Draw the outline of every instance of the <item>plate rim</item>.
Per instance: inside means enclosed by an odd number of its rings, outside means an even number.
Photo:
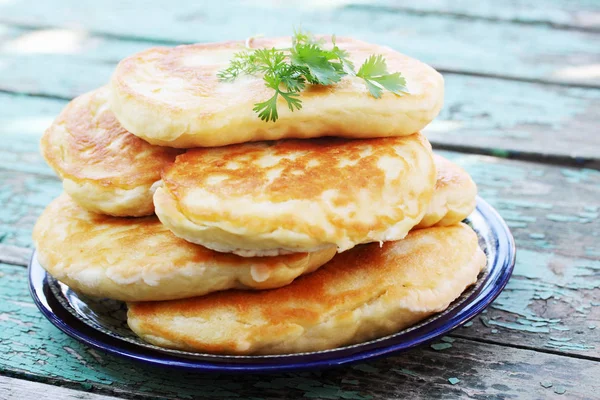
[[[89,326],[75,317],[61,305],[52,293],[47,282],[48,273],[40,266],[34,267],[35,251],[33,252],[28,265],[29,289],[34,302],[43,315],[57,328],[71,337],[93,348],[124,358],[131,359],[149,364],[181,369],[210,372],[279,372],[331,367],[358,362],[408,350],[431,341],[464,324],[482,312],[503,290],[513,272],[516,256],[516,248],[513,236],[507,224],[493,207],[478,195],[476,209],[481,215],[496,239],[496,255],[488,267],[490,271],[486,280],[476,292],[459,307],[454,310],[442,321],[436,320],[406,334],[413,336],[404,341],[398,341],[403,335],[380,342],[376,346],[346,354],[327,353],[325,357],[318,357],[314,354],[305,356],[291,354],[281,358],[258,361],[251,360],[242,362],[222,361],[215,360],[209,361],[180,357],[145,348],[135,344],[114,338]],[[387,343],[395,340],[397,343]]]

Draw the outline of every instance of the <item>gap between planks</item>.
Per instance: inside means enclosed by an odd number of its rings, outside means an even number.
[[[394,13],[399,13],[418,16],[433,16],[448,17],[461,20],[483,21],[504,24],[513,24],[531,26],[542,26],[560,30],[576,31],[594,33],[600,33],[600,28],[596,27],[590,27],[559,23],[537,19],[538,20],[525,20],[517,18],[505,18],[491,17],[479,15],[468,14],[459,12],[445,11],[422,10],[401,5],[395,6],[368,4],[350,4],[347,8],[359,10],[365,10],[377,12]]]
[[[562,356],[584,360],[600,362],[600,357],[588,356],[582,354],[572,353],[564,353],[557,350],[553,350],[548,348],[528,346],[529,345],[522,345],[515,343],[506,343],[493,340],[462,335],[462,334],[451,331],[447,335],[454,337],[484,344],[489,344],[496,345],[518,349],[522,350],[526,350],[549,354],[558,356]]]
[[[600,159],[585,157],[572,157],[565,155],[518,151],[509,151],[500,155],[496,149],[492,148],[443,143],[439,143],[434,140],[430,140],[435,151],[440,150],[459,152],[459,153],[474,154],[489,156],[505,159],[510,159],[554,166],[585,168],[600,170]]]

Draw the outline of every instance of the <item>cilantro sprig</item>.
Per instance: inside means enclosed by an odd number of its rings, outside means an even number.
[[[232,81],[241,75],[249,75],[262,74],[266,87],[274,91],[273,96],[266,100],[255,104],[253,109],[262,121],[278,121],[277,103],[280,96],[284,99],[290,111],[300,110],[303,106],[299,93],[305,89],[307,84],[318,85],[335,85],[346,75],[355,76],[363,79],[371,95],[375,98],[380,98],[384,89],[399,96],[408,93],[405,80],[400,72],[388,73],[386,62],[382,55],[371,55],[356,72],[347,52],[337,46],[334,35],[331,49],[324,49],[324,40],[317,40],[309,33],[298,31],[292,36],[292,47],[282,49],[266,48],[241,51],[235,54],[226,69],[219,71],[218,78],[222,81]]]

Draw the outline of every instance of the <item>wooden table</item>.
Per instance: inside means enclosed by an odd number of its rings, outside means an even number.
[[[600,230],[599,217],[600,195],[600,3],[586,0],[517,0],[498,2],[493,0],[373,2],[265,1],[256,6],[218,1],[92,1],[88,0],[40,1],[0,0],[0,321],[0,398],[183,398],[209,397],[361,399],[387,397],[402,398],[539,398],[600,399]],[[518,263],[508,287],[488,311],[444,340],[452,346],[425,346],[401,355],[368,363],[318,372],[257,376],[229,376],[174,372],[126,361],[83,346],[53,327],[35,308],[27,290],[26,265],[32,246],[30,235],[35,220],[47,203],[61,192],[61,184],[38,154],[38,138],[70,98],[106,83],[118,59],[149,46],[243,38],[258,33],[287,35],[298,24],[314,32],[345,34],[387,45],[430,63],[444,74],[446,81],[446,104],[440,116],[426,131],[434,147],[467,169],[478,183],[480,194],[497,208],[513,230],[518,246]]]

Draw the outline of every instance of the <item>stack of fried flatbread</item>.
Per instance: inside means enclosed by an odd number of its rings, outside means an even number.
[[[475,207],[476,186],[467,173],[452,162],[432,153],[431,145],[420,132],[438,114],[443,102],[443,78],[427,65],[385,47],[338,37],[337,45],[344,48],[357,65],[371,54],[384,54],[390,70],[401,71],[406,80],[409,95],[386,93],[376,100],[356,77],[346,75],[338,85],[309,87],[302,95],[303,109],[292,112],[282,106],[277,122],[262,122],[253,111],[253,104],[269,96],[260,76],[245,76],[232,82],[220,82],[216,75],[245,42],[154,48],[122,60],[108,85],[72,100],[41,139],[44,158],[63,180],[64,193],[47,207],[33,231],[40,264],[55,278],[83,294],[128,302],[128,326],[143,339],[158,346],[189,351],[228,354],[281,354],[329,349],[392,334],[444,309],[475,281],[487,262],[473,230],[461,222]],[[278,46],[290,39],[255,39],[250,45],[258,48]]]

